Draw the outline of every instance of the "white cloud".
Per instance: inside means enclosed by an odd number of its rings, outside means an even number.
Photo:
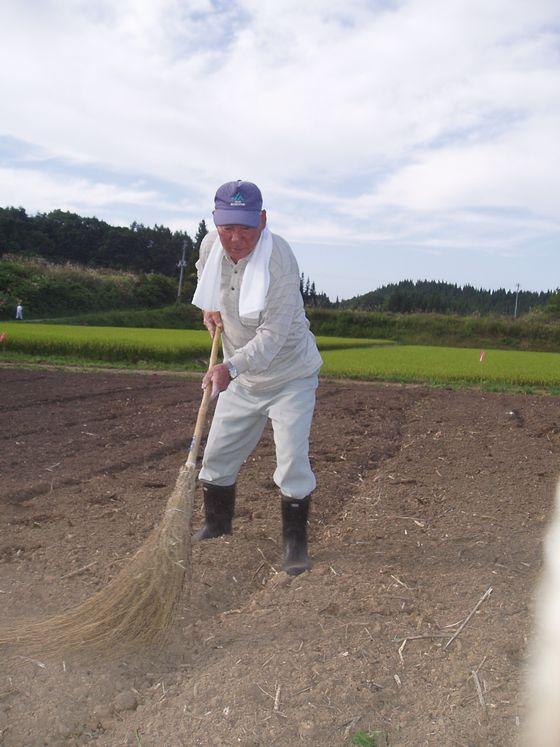
[[[16,71],[2,124],[12,135],[43,144],[58,153],[77,154],[128,168],[143,168],[160,177],[174,180],[211,170],[211,179],[230,170],[244,170],[281,180],[302,178],[313,168],[319,177],[340,176],[355,168],[367,171],[377,160],[400,159],[420,144],[463,127],[480,125],[491,111],[510,110],[517,115],[527,97],[533,106],[534,88],[516,85],[531,65],[541,67],[549,52],[545,38],[528,49],[526,39],[550,14],[545,3],[537,3],[539,14],[522,3],[475,3],[410,2],[392,11],[370,11],[371,3],[351,2],[342,16],[354,22],[347,26],[335,20],[341,14],[339,2],[283,3],[245,1],[235,6],[247,20],[233,39],[221,39],[218,13],[191,20],[201,6],[171,2],[129,2],[110,7],[100,2],[96,19],[82,15],[83,8],[72,3],[55,5],[58,11],[23,23],[21,4],[8,5],[16,17],[1,24],[10,32],[2,44],[7,64]],[[206,33],[207,45],[190,50],[194,31]],[[508,90],[500,79],[514,76]],[[524,66],[514,75],[520,55]],[[517,44],[508,40],[523,35]],[[215,36],[221,47],[212,46]]]
[[[498,138],[484,142],[466,143],[419,153],[416,163],[405,167],[390,176],[373,197],[372,203],[398,206],[421,211],[455,209],[465,206],[484,209],[499,208],[514,208],[532,210],[535,214],[557,219],[560,206],[560,144],[557,134],[560,130],[560,112],[558,117],[542,119],[531,118],[513,127]]]
[[[93,182],[85,179],[53,176],[33,169],[20,170],[0,167],[0,205],[25,206],[32,212],[59,208],[68,210],[93,209],[116,205],[145,205],[150,204],[158,197],[154,191],[141,189],[121,188],[113,184]]]

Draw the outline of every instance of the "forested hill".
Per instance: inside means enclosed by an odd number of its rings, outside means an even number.
[[[417,281],[405,280],[395,284],[388,284],[368,293],[340,302],[341,308],[375,311],[387,311],[404,313],[413,312],[432,312],[466,314],[479,313],[483,315],[490,314],[514,314],[516,291],[477,289],[470,285],[460,286],[441,281]],[[533,307],[545,305],[551,296],[550,292],[532,292],[520,290],[518,300],[518,314],[526,313]]]
[[[27,214],[24,208],[0,208],[0,254],[39,256],[53,262],[71,262],[93,267],[103,267],[140,272],[155,272],[170,276],[177,276],[177,265],[182,255],[182,246],[186,243],[188,268],[192,269],[198,255],[198,248],[207,230],[203,220],[199,225],[198,231],[193,240],[186,232],[178,231],[172,232],[169,228],[157,225],[152,228],[134,222],[130,227],[116,227],[94,217],[85,217],[69,212],[58,210],[33,216]]]

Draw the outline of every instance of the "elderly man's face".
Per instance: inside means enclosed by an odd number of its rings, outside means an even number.
[[[259,226],[255,228],[237,224],[217,226],[218,233],[223,247],[231,259],[235,263],[251,254],[255,247],[260,237],[261,232],[266,224],[266,211],[261,211],[261,217]]]

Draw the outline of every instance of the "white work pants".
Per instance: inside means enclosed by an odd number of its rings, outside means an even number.
[[[240,467],[256,446],[262,434],[267,418],[271,420],[274,436],[277,464],[273,479],[283,495],[296,499],[304,498],[312,492],[317,484],[309,462],[309,436],[319,376],[315,375],[293,380],[276,389],[263,392],[251,393],[236,381],[232,381],[228,388],[219,395],[205,450],[199,480],[223,486],[235,483]]]

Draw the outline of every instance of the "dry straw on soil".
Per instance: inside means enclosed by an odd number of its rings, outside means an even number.
[[[172,494],[168,501],[163,518],[131,560],[105,588],[77,606],[57,615],[38,621],[19,621],[10,626],[0,629],[0,645],[24,645],[47,654],[62,650],[97,650],[105,648],[126,648],[157,643],[164,639],[172,624],[191,571],[191,522],[196,479],[196,463],[212,387],[207,387],[204,392],[187,461],[181,468]],[[218,332],[214,337],[210,359],[210,367],[216,363],[219,338]]]

